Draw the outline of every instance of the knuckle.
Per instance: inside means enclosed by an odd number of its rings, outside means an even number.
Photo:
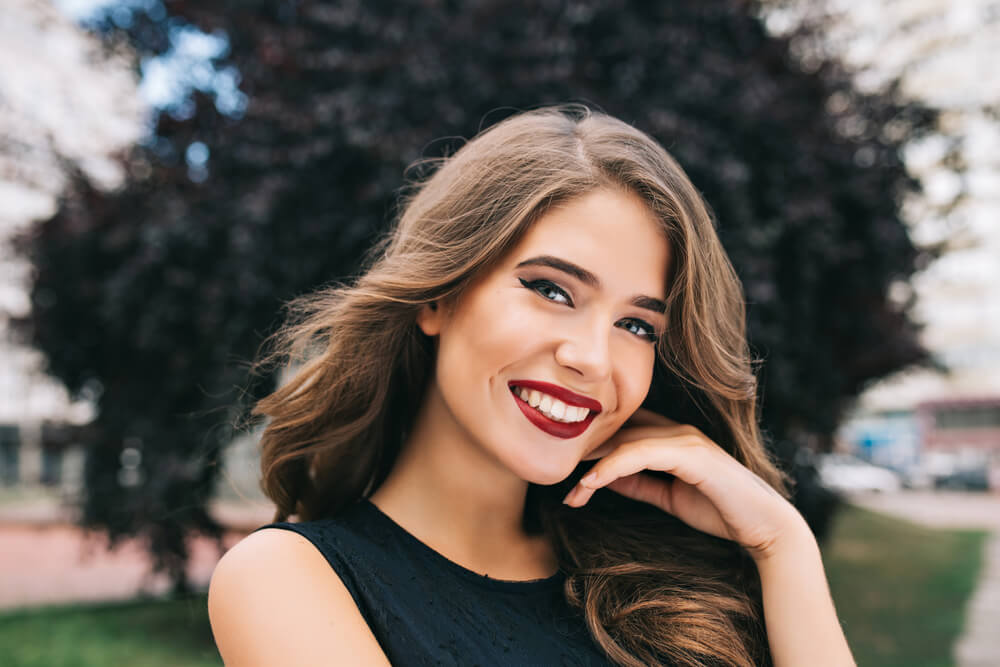
[[[633,455],[640,457],[649,457],[656,449],[655,445],[651,440],[643,439],[632,443],[631,451]]]
[[[703,432],[698,428],[689,424],[687,424],[682,427],[681,434],[687,436],[697,438],[703,438],[704,436]]]
[[[697,450],[704,447],[705,441],[700,437],[692,435],[684,435],[680,441],[684,447]]]

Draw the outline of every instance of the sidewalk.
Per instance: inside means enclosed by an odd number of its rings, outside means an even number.
[[[986,547],[986,555],[983,574],[979,585],[970,602],[966,616],[967,621],[963,634],[958,641],[955,648],[956,664],[960,667],[996,667],[1000,662],[1000,638],[997,633],[1000,629],[1000,532],[994,532]]]
[[[995,667],[1000,664],[1000,568],[1000,493],[930,492],[907,491],[896,494],[867,494],[851,496],[850,502],[878,512],[889,514],[934,527],[977,529],[991,531],[991,537],[986,543],[983,567],[977,587],[966,609],[964,630],[953,649],[956,667]]]
[[[88,533],[74,524],[72,510],[65,508],[54,498],[32,498],[24,501],[13,501],[0,504],[0,611],[27,606],[126,599],[145,594],[158,595],[168,592],[170,583],[165,574],[153,575],[150,559],[139,538],[124,540],[115,550],[109,552],[103,534]],[[267,506],[245,502],[223,502],[211,505],[210,511],[227,529],[223,539],[223,548],[227,550],[253,529],[272,520],[272,509]],[[192,585],[205,589],[221,554],[213,540],[203,537],[190,540],[191,558],[187,568]]]
[[[15,524],[37,526],[59,524],[75,524],[76,516],[75,508],[66,506],[55,495],[39,495],[20,500],[10,500],[0,503],[0,526]],[[271,522],[274,510],[272,505],[259,502],[236,500],[221,500],[210,503],[209,510],[213,517],[221,524],[232,530],[248,532],[261,525]]]

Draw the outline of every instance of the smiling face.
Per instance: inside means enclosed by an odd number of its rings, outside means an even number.
[[[538,484],[554,484],[566,478],[587,454],[608,439],[643,402],[649,389],[655,360],[655,338],[666,326],[662,306],[665,293],[670,249],[660,224],[637,194],[600,188],[546,212],[503,260],[475,280],[454,303],[422,311],[417,320],[425,334],[438,337],[435,372],[427,399],[440,436],[461,438],[524,480]]]

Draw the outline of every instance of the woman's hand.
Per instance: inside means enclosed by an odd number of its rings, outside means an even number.
[[[799,512],[774,489],[693,426],[681,424],[645,409],[640,409],[613,437],[588,455],[588,459],[601,458],[563,501],[575,508],[584,505],[598,488],[606,488],[633,499],[651,504],[675,516],[691,527],[714,536],[736,541],[758,562],[773,555],[783,543],[799,541],[809,529]],[[675,476],[668,480],[644,474],[643,470],[665,471]]]

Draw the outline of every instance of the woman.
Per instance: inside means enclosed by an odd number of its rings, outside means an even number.
[[[755,382],[746,341],[742,290],[698,192],[657,142],[623,122],[573,105],[522,113],[489,128],[446,160],[408,199],[397,224],[355,283],[324,290],[295,303],[299,318],[279,335],[276,354],[298,368],[292,378],[254,409],[270,419],[262,439],[262,486],[277,505],[275,523],[256,531],[224,555],[212,578],[208,606],[217,643],[227,665],[409,664],[616,665],[850,665],[854,663],[834,612],[816,542],[787,497],[784,478],[765,453],[756,419]]]

